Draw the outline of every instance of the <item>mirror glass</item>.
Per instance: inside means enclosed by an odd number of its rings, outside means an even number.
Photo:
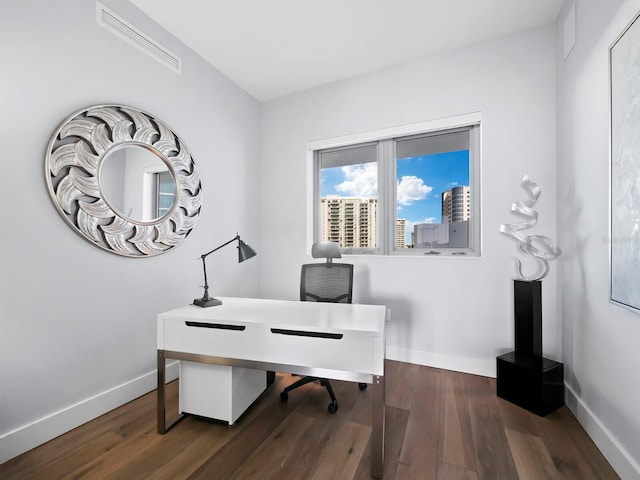
[[[104,156],[101,163],[98,178],[98,182],[104,199],[114,211],[118,212],[121,216],[133,222],[142,223],[153,222],[161,218],[172,209],[175,199],[175,180],[169,168],[159,155],[145,146],[134,144],[125,144],[113,149]]]

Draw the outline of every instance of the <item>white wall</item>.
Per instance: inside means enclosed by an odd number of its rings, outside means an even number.
[[[4,61],[0,83],[2,164],[0,279],[0,463],[83,422],[155,388],[156,345],[155,318],[158,313],[190,303],[196,297],[202,295],[202,273],[199,255],[239,234],[260,253],[256,212],[259,103],[124,0],[111,0],[102,2],[183,59],[183,75],[178,75],[97,24],[93,0],[24,1],[4,3],[0,17],[0,56]],[[102,103],[131,105],[156,116],[175,130],[188,146],[200,171],[204,195],[201,217],[194,231],[182,245],[158,257],[140,259],[119,257],[93,246],[71,230],[57,213],[49,196],[44,177],[44,156],[49,138],[64,118],[83,107]],[[232,246],[207,259],[214,295],[258,295],[258,262],[236,263]]]
[[[439,258],[349,256],[347,260],[356,264],[354,295],[358,303],[387,303],[393,311],[387,339],[388,357],[495,376],[495,356],[513,349],[512,286],[515,270],[511,256],[517,254],[514,242],[497,231],[500,224],[517,220],[510,212],[511,202],[528,199],[519,184],[526,173],[539,184],[543,193],[537,205],[541,217],[536,232],[556,238],[555,121],[555,28],[549,26],[280,98],[263,104],[261,119],[261,244],[265,254],[261,260],[261,292],[264,297],[296,299],[300,264],[310,260],[306,236],[306,142],[476,112],[482,114],[482,229],[483,252],[481,258]],[[560,330],[556,310],[556,265],[543,283],[544,351],[549,357],[560,360]]]
[[[608,148],[609,92],[609,48],[640,9],[640,1],[611,0],[604,2],[580,0],[568,2],[561,17],[558,39],[562,38],[564,20],[570,7],[575,4],[577,22],[575,46],[565,61],[561,41],[558,46],[558,230],[560,242],[565,248],[565,255],[559,260],[560,310],[562,319],[563,359],[565,366],[565,381],[569,389],[568,404],[622,478],[640,478],[640,383],[637,378],[640,367],[640,316],[610,303],[608,286],[609,154]]]

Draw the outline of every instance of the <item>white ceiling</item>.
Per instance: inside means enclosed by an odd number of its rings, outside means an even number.
[[[263,101],[357,75],[377,70],[501,36],[555,22],[565,0],[263,0],[129,0],[257,99]]]

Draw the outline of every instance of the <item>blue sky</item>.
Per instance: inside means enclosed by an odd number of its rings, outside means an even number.
[[[408,222],[408,231],[412,230],[412,225],[416,223],[441,223],[441,193],[458,185],[469,185],[469,150],[458,151],[400,159],[397,163],[398,218],[405,218]],[[344,167],[323,169],[321,195],[338,194],[342,196],[377,196],[377,183],[374,163]]]

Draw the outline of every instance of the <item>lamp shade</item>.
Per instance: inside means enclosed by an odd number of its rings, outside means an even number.
[[[255,256],[256,252],[248,245],[240,239],[238,239],[239,243],[238,247],[238,263],[242,262]]]

